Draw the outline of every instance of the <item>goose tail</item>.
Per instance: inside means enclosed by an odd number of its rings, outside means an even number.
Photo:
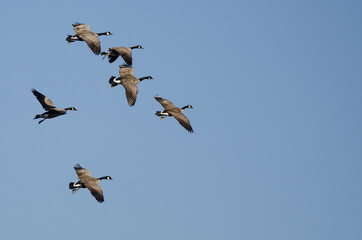
[[[115,76],[111,76],[109,80],[109,84],[110,84],[112,88],[120,84],[121,82],[120,78],[116,78]]]
[[[69,185],[69,189],[73,189],[77,187],[74,187],[74,182],[70,182]]]
[[[68,35],[66,39],[66,40],[68,43],[69,45],[72,41],[73,43],[72,39],[72,35]]]

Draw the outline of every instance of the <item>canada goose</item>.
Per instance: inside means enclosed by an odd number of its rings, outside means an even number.
[[[64,109],[58,108],[54,105],[50,99],[34,89],[32,89],[32,92],[37,99],[40,103],[46,112],[42,114],[39,114],[34,117],[34,119],[42,118],[44,118],[37,123],[39,124],[45,120],[46,119],[54,118],[62,115],[66,114],[67,110],[77,111],[77,109],[73,107],[65,108]]]
[[[112,88],[120,84],[122,84],[125,89],[127,101],[129,106],[134,106],[137,98],[138,90],[137,84],[142,81],[146,79],[154,79],[150,76],[147,76],[139,78],[136,78],[133,74],[133,67],[132,67],[128,65],[120,65],[119,67],[119,71],[120,77],[111,76],[110,80],[109,78],[109,84],[110,82]]]
[[[193,131],[190,122],[187,117],[183,114],[183,110],[187,108],[194,108],[190,105],[187,105],[181,108],[177,108],[171,101],[164,99],[160,97],[156,96],[155,99],[164,107],[164,111],[158,111],[154,114],[161,117],[160,120],[164,119],[165,117],[172,116],[189,132],[192,133]]]
[[[74,167],[75,170],[78,176],[79,181],[75,182],[70,182],[69,185],[69,189],[73,189],[72,192],[73,194],[81,188],[88,188],[91,193],[95,198],[100,203],[104,202],[104,198],[102,189],[101,188],[98,184],[100,181],[104,179],[109,180],[113,180],[110,176],[106,176],[98,178],[96,178],[92,177],[90,171],[82,167],[81,167],[78,162]]]
[[[106,35],[113,35],[109,32],[97,33],[95,33],[89,30],[89,25],[84,24],[80,23],[75,23],[71,25],[73,25],[76,35],[69,35],[66,39],[69,45],[71,42],[78,41],[85,41],[89,47],[94,53],[94,54],[99,55],[101,52],[101,48],[100,41],[97,36]]]
[[[130,47],[117,47],[109,48],[109,51],[105,52],[102,52],[101,55],[105,55],[103,58],[103,59],[107,57],[108,55],[108,59],[109,63],[111,63],[115,61],[120,55],[128,65],[132,66],[132,49],[143,49],[143,47],[139,45],[136,46]]]

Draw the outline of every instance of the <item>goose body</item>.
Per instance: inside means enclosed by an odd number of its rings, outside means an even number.
[[[125,88],[125,90],[127,101],[129,106],[134,106],[136,102],[138,91],[138,89],[137,84],[145,79],[154,79],[150,76],[143,77],[139,78],[136,78],[133,74],[133,67],[126,65],[121,65],[119,69],[119,71],[120,77],[117,77],[113,76],[109,79],[109,83],[110,83],[112,88],[120,84]]]
[[[154,114],[161,117],[161,120],[165,118],[165,117],[169,117],[173,116],[180,124],[182,126],[189,132],[192,133],[193,131],[192,127],[189,120],[183,113],[184,109],[189,108],[194,108],[190,105],[187,105],[181,108],[176,107],[172,102],[166,99],[156,96],[155,99],[164,107],[164,111],[158,111]]]
[[[89,29],[89,25],[78,23],[74,23],[73,25],[76,35],[69,35],[66,39],[69,45],[71,42],[78,41],[85,41],[90,49],[92,50],[94,54],[99,55],[101,52],[101,48],[100,41],[98,37],[98,36],[105,35],[113,35],[109,32],[95,33],[90,30]]]
[[[98,202],[102,203],[104,200],[103,192],[101,188],[98,184],[101,180],[113,180],[110,176],[106,176],[98,178],[96,178],[92,177],[90,171],[82,167],[78,164],[77,163],[74,167],[74,168],[78,176],[79,181],[77,182],[70,182],[69,185],[69,189],[72,189],[73,194],[81,188],[88,188],[88,189]]]
[[[143,49],[143,47],[139,45],[131,47],[117,47],[109,48],[109,51],[105,52],[102,52],[101,55],[104,55],[103,59],[108,56],[108,59],[109,63],[113,63],[120,55],[122,57],[126,64],[132,66],[132,50],[135,49]]]
[[[65,108],[64,109],[60,108],[57,108],[50,99],[36,90],[32,88],[32,92],[37,99],[40,103],[46,112],[42,113],[44,114],[39,114],[34,117],[34,119],[43,118],[43,119],[38,122],[38,124],[42,123],[45,119],[49,119],[53,118],[66,114],[67,110],[77,111],[78,110],[73,107]]]

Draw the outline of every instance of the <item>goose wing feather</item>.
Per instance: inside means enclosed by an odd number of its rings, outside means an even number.
[[[32,89],[32,91],[34,95],[40,103],[45,110],[49,110],[55,108],[56,108],[56,107],[50,99],[50,98],[47,97],[36,90],[34,89]]]
[[[104,199],[103,192],[100,186],[94,181],[88,181],[90,182],[85,182],[84,185],[88,188],[91,193],[99,203],[104,202]]]
[[[99,55],[101,51],[100,39],[99,41],[97,34],[90,32],[90,33],[78,35],[78,36],[86,42],[88,46],[93,52],[94,54]]]
[[[134,106],[136,102],[138,92],[138,88],[132,77],[130,77],[122,80],[122,84],[125,89],[127,101],[129,106]]]
[[[101,51],[101,48],[100,41],[97,34],[89,30],[89,25],[81,24],[83,25],[78,25],[74,27],[74,30],[77,35],[83,40],[86,42],[89,47],[94,53],[94,54],[99,55]]]
[[[78,178],[81,179],[92,177],[90,171],[82,167],[78,164],[77,163],[74,167],[75,170],[77,175],[78,175]]]
[[[165,110],[169,110],[177,108],[172,102],[166,99],[156,96],[155,99],[163,106]]]
[[[118,47],[120,48],[116,48],[118,49],[114,51],[117,51],[119,54],[127,64],[132,65],[132,52],[130,48],[124,47]]]
[[[74,30],[77,35],[83,32],[84,31],[90,31],[89,29],[89,25],[85,24],[81,24],[77,23],[79,24],[73,24],[74,28]]]
[[[189,120],[180,110],[178,111],[170,110],[172,111],[168,111],[180,124],[182,126],[189,132],[192,133],[193,131]]]
[[[116,48],[111,48],[111,50],[116,51],[123,59],[127,64],[132,65],[132,52],[130,48],[124,47],[114,47]]]

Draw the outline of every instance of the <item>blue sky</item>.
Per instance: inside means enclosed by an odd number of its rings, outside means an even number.
[[[10,1],[3,3],[0,12],[2,27],[1,81],[0,88],[1,125],[0,178],[3,187],[0,203],[1,239],[125,239],[129,240],[240,239],[262,240],[267,239],[362,239],[361,148],[362,32],[361,1],[345,1],[139,1],[131,1],[70,1],[48,2]],[[128,107],[122,86],[111,89],[107,79],[118,72],[119,60],[112,64],[93,54],[84,42],[76,42],[68,45],[64,38],[73,32],[73,22],[87,23],[94,32],[110,31],[114,35],[100,37],[103,51],[110,47],[142,45],[145,49],[133,51],[134,74],[139,77],[150,75],[155,79],[141,82],[136,106]],[[77,162],[98,177],[109,175],[115,180],[100,182],[105,198],[104,204],[98,204],[85,188],[72,195],[67,184],[77,178],[73,168]],[[158,120],[154,113],[163,108],[154,99],[155,94],[170,100],[178,107],[191,104],[194,108],[184,111],[196,132],[191,135],[173,119]],[[31,92],[32,87],[49,97],[59,107],[76,107],[78,111],[39,124],[31,118],[44,111]]]

